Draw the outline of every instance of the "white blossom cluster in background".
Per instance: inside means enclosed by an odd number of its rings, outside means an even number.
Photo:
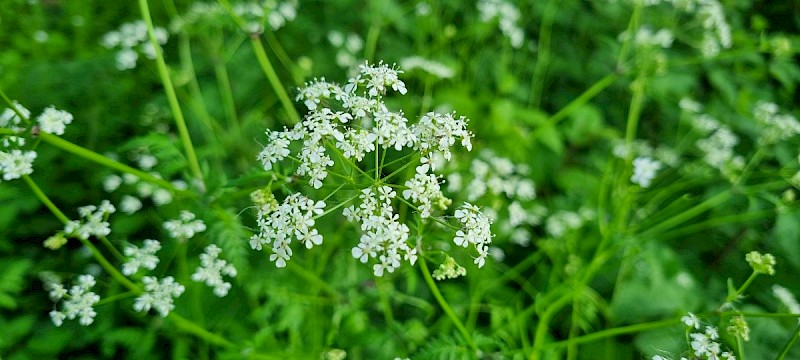
[[[364,42],[361,36],[352,32],[345,34],[339,31],[333,30],[328,33],[327,38],[330,43],[336,50],[335,62],[339,66],[346,69],[356,68],[363,61],[360,55],[364,47]]]
[[[132,174],[126,173],[121,175],[112,174],[105,177],[103,181],[103,187],[106,192],[113,193],[118,191],[123,193],[121,196],[117,206],[121,212],[128,214],[136,213],[144,207],[143,200],[150,199],[153,205],[157,207],[169,204],[173,201],[173,195],[170,190],[165,189],[154,184],[140,179]],[[158,159],[145,149],[131,153],[129,157],[142,170],[157,178],[162,178],[161,174],[152,170],[158,163]],[[170,182],[177,190],[187,190],[188,184],[182,180],[174,180]]]
[[[696,141],[695,144],[700,151],[706,164],[718,170],[724,175],[730,178],[738,171],[743,168],[745,162],[744,157],[735,153],[734,148],[739,142],[739,137],[733,132],[731,128],[723,124],[718,120],[710,115],[703,113],[703,106],[700,104],[690,99],[684,99],[678,104],[681,108],[689,117],[690,123],[696,131],[704,137]]]
[[[760,144],[765,145],[773,144],[778,142],[787,140],[792,137],[800,134],[800,122],[792,115],[783,113],[779,113],[779,108],[775,103],[760,101],[755,106],[753,110],[753,115],[757,122],[761,127],[761,137],[759,140]]]
[[[10,181],[33,173],[33,162],[38,154],[32,150],[25,150],[26,141],[24,137],[12,135],[0,136],[0,180]],[[63,135],[67,125],[72,122],[73,116],[69,112],[57,109],[52,106],[47,108],[36,119],[36,124],[39,132],[57,135]],[[25,127],[30,120],[31,112],[17,102],[13,101],[13,108],[5,108],[0,115],[0,128],[5,128],[20,133],[25,131]]]
[[[412,57],[403,58],[400,62],[400,66],[406,71],[410,72],[416,70],[430,74],[440,79],[446,79],[451,78],[455,75],[455,71],[451,67],[439,62],[418,56],[410,56]]]
[[[159,262],[159,258],[154,254],[162,248],[160,242],[150,239],[143,240],[143,245],[141,248],[134,245],[127,246],[124,250],[124,254],[128,257],[128,261],[123,264],[122,273],[128,276],[135,274],[141,267],[150,270],[154,270]]]
[[[509,39],[512,46],[518,49],[522,47],[524,40],[524,32],[519,23],[521,16],[519,9],[509,2],[502,0],[479,0],[477,6],[480,13],[481,22],[490,22],[497,19],[501,33]]]
[[[732,40],[731,29],[725,18],[724,6],[718,0],[634,0],[640,1],[646,6],[656,6],[660,4],[666,4],[670,5],[676,9],[692,16],[694,21],[698,23],[703,32],[700,42],[694,45],[699,48],[703,55],[707,57],[712,57],[718,55],[722,49],[729,49],[732,45]]]
[[[485,205],[487,215],[498,222],[498,233],[508,236],[512,243],[527,247],[531,241],[531,231],[529,227],[541,224],[547,209],[532,202],[536,197],[535,186],[529,175],[529,168],[523,164],[516,164],[506,158],[499,156],[489,149],[483,149],[470,163],[469,171],[462,172],[454,171],[446,176],[447,192],[454,197],[462,197],[472,204]],[[497,198],[508,204],[501,206],[497,206]],[[443,159],[434,159],[434,163],[443,162]],[[495,209],[504,209],[503,214],[498,213]]]
[[[265,28],[265,24],[269,26],[269,29],[274,31],[279,29],[296,18],[298,2],[297,0],[289,0],[283,1],[268,0],[259,2],[245,2],[232,4],[231,11],[244,22],[245,30],[251,33],[261,33]],[[221,22],[226,22],[230,16],[227,10],[217,2],[195,2],[181,17],[174,19],[169,29],[174,33],[178,33],[189,27],[200,24],[205,25],[215,25]]]
[[[426,219],[449,206],[450,200],[444,197],[440,188],[441,176],[434,173],[436,167],[433,158],[452,159],[452,146],[458,144],[470,151],[472,134],[467,130],[468,119],[451,114],[428,113],[412,124],[403,113],[389,110],[382,98],[390,91],[404,94],[408,91],[399,76],[402,72],[381,62],[376,65],[364,64],[359,67],[359,73],[343,87],[320,79],[308,83],[300,90],[296,99],[303,102],[309,111],[303,120],[292,128],[281,131],[265,131],[268,141],[257,157],[266,171],[284,169],[283,160],[290,159],[295,163],[295,176],[308,178],[308,184],[315,189],[323,188],[336,158],[346,168],[357,166],[369,153],[409,150],[419,154],[420,162],[413,177],[397,188],[377,183],[364,188],[350,200],[357,203],[344,209],[343,213],[351,221],[359,223],[362,233],[358,245],[352,249],[352,255],[364,263],[371,263],[376,276],[395,271],[404,260],[414,265],[417,258],[417,248],[409,244],[409,227],[401,222],[392,205],[400,192],[405,201],[415,206],[421,218]],[[280,206],[273,198],[257,201],[259,233],[250,239],[251,247],[259,251],[269,244],[272,248],[271,260],[282,268],[292,255],[291,243],[295,240],[302,242],[309,248],[322,243],[322,237],[313,227],[315,218],[324,214],[325,202],[311,200],[300,194],[289,195]],[[470,208],[470,216],[464,218],[460,244],[472,244],[479,251],[476,263],[482,266],[487,252],[486,245],[491,242],[491,234],[488,230],[491,221],[481,215],[477,208]],[[300,150],[292,157],[292,143],[300,143]]]
[[[126,70],[136,68],[140,53],[152,60],[156,58],[156,49],[149,40],[146,23],[142,20],[137,21],[123,24],[116,30],[105,34],[101,41],[101,45],[108,49],[118,49],[116,56],[116,65],[119,70]],[[155,26],[154,31],[157,42],[161,45],[167,44],[168,39],[168,32],[163,28]]]
[[[71,287],[68,291],[60,283],[55,283],[49,284],[50,290],[50,297],[55,301],[59,301],[63,299],[61,310],[52,310],[49,314],[53,323],[57,326],[61,326],[66,319],[72,320],[78,318],[81,325],[87,326],[93,323],[94,319],[97,314],[93,306],[101,300],[98,295],[90,291],[96,282],[93,276],[88,274],[79,276],[76,284]]]
[[[631,182],[645,188],[649,187],[652,181],[656,176],[658,171],[662,165],[659,161],[646,157],[638,157],[633,160],[633,173],[631,177]]]
[[[671,31],[667,29],[660,29],[654,32],[649,26],[645,25],[639,28],[634,35],[633,42],[639,47],[660,47],[665,49],[671,47],[674,40],[674,37]],[[618,41],[624,41],[629,35],[628,31],[623,31],[618,37]]]

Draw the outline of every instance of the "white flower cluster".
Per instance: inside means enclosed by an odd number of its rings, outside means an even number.
[[[0,137],[0,175],[2,180],[9,181],[33,173],[33,162],[37,156],[36,151],[22,149],[26,142],[24,137],[9,135]],[[73,118],[69,112],[58,110],[51,106],[46,109],[37,119],[40,131],[57,135],[63,134],[67,124],[71,123]],[[24,132],[23,122],[27,122],[31,115],[30,111],[14,101],[13,105],[14,109],[6,108],[0,115],[0,128],[7,128],[19,132]]]
[[[454,216],[462,225],[461,229],[457,231],[454,240],[455,244],[466,248],[470,244],[477,250],[478,255],[473,262],[480,268],[484,266],[486,258],[489,254],[489,245],[492,241],[493,236],[490,229],[492,221],[482,213],[478,207],[469,203],[464,203],[460,208],[456,210]]]
[[[195,219],[196,215],[190,211],[182,210],[179,217],[181,218],[167,221],[163,224],[164,228],[169,232],[169,236],[180,241],[185,241],[192,238],[195,234],[206,230],[206,225],[201,219]]]
[[[597,216],[593,210],[587,208],[583,208],[576,212],[562,210],[557,211],[548,217],[545,223],[545,229],[549,235],[555,238],[560,238],[569,232],[580,228],[588,221],[593,219]]]
[[[687,326],[689,334],[688,340],[692,359],[715,360],[735,360],[736,358],[732,352],[727,351],[723,351],[722,346],[719,342],[719,332],[717,328],[712,326],[705,326],[704,331],[699,331],[702,327],[700,319],[694,314],[690,312],[680,320]],[[669,359],[659,355],[655,355],[652,360],[663,359]]]
[[[237,3],[232,5],[232,10],[234,14],[245,22],[245,32],[258,33],[263,31],[265,22],[270,26],[271,30],[277,30],[296,18],[298,1],[294,0],[283,1],[267,0],[260,3],[254,2]],[[182,16],[174,20],[170,27],[173,32],[177,33],[192,25],[201,24],[216,24],[222,19],[230,17],[224,7],[215,2],[208,3],[202,2],[195,2]]]
[[[191,277],[193,281],[200,282],[205,282],[205,284],[214,288],[214,294],[220,297],[224,297],[229,291],[231,287],[231,283],[223,281],[222,276],[225,275],[232,277],[236,276],[237,272],[233,265],[227,263],[225,260],[219,259],[221,249],[213,244],[206,247],[204,253],[200,255],[201,266],[197,268],[195,272]]]
[[[653,47],[670,48],[674,40],[674,37],[671,31],[667,29],[660,29],[654,32],[650,27],[645,25],[639,28],[637,32],[634,34],[633,41],[639,47]],[[629,36],[627,31],[623,31],[618,37],[618,40],[623,41]]]
[[[657,171],[661,168],[662,164],[658,161],[647,157],[638,157],[633,160],[633,173],[631,177],[631,182],[645,188],[649,187],[652,181],[656,177]]]
[[[362,233],[358,245],[351,250],[352,255],[363,263],[367,263],[371,260],[378,260],[373,266],[373,273],[377,276],[381,276],[387,271],[391,273],[401,265],[401,260],[407,260],[411,265],[415,264],[417,257],[417,249],[409,246],[407,242],[409,237],[409,228],[399,221],[399,215],[395,214],[392,205],[392,200],[396,197],[396,193],[390,186],[381,186],[376,189],[370,188],[363,189],[360,196],[361,204],[357,207],[353,205],[344,209],[343,214],[349,221],[360,223]]]
[[[627,146],[624,140],[620,139],[613,142],[612,155],[618,158],[625,159],[629,156],[634,157],[649,157],[672,167],[677,167],[680,163],[680,156],[675,150],[669,147],[661,145],[655,148],[649,145],[646,141],[640,140],[636,140],[629,146]]]
[[[439,178],[436,174],[427,174],[419,170],[424,171],[424,165],[417,168],[417,172],[414,177],[405,183],[407,189],[402,192],[403,197],[417,204],[421,219],[430,217],[434,205],[439,205],[437,206],[445,210],[450,201],[444,197],[440,189]]]
[[[80,220],[72,220],[67,223],[64,228],[64,234],[86,240],[91,236],[100,237],[108,236],[111,232],[110,225],[107,220],[110,214],[114,213],[117,209],[107,200],[103,200],[99,206],[89,205],[78,208],[78,212],[81,218]]]
[[[453,69],[442,63],[417,56],[413,56],[402,59],[400,62],[401,67],[410,72],[411,71],[417,69],[441,79],[446,79],[451,78],[455,75],[455,71]]]
[[[765,145],[772,144],[783,141],[800,134],[800,122],[793,116],[789,114],[781,114],[777,105],[771,102],[759,101],[754,108],[753,113],[756,120],[762,127],[762,133],[759,141]]]
[[[421,152],[427,158],[439,154],[450,160],[450,147],[458,141],[467,149],[471,149],[471,134],[466,128],[468,120],[463,117],[457,119],[451,114],[427,113],[417,123],[409,126],[402,112],[390,112],[382,101],[382,97],[390,89],[402,94],[406,93],[405,85],[398,77],[399,71],[381,63],[376,66],[361,65],[359,74],[343,88],[322,79],[313,81],[300,90],[296,100],[303,101],[310,111],[303,121],[292,128],[279,132],[267,131],[268,143],[258,156],[265,170],[271,170],[274,165],[290,155],[289,147],[292,141],[302,140],[302,149],[298,156],[300,163],[295,173],[299,176],[309,176],[309,185],[320,189],[328,173],[327,168],[335,164],[326,152],[326,145],[331,144],[347,158],[361,161],[366,154],[376,151],[376,144],[385,149],[392,147],[397,151],[407,147]],[[327,107],[321,107],[323,100],[326,104],[332,100],[340,101],[345,111],[334,111]],[[358,94],[358,88],[364,88],[364,93]],[[372,124],[370,128],[358,125]]]
[[[328,32],[327,38],[333,47],[337,49],[335,60],[337,65],[343,68],[349,69],[354,67],[362,61],[359,57],[364,45],[363,39],[357,34],[352,32],[346,35],[347,36],[336,30]]]
[[[744,168],[744,158],[734,153],[734,147],[739,143],[739,137],[728,127],[710,115],[702,113],[703,109],[702,105],[690,99],[683,99],[680,103],[681,108],[690,116],[691,123],[695,130],[708,137],[697,140],[695,144],[702,153],[704,161],[710,166],[719,170],[726,176],[730,176],[735,171]]]
[[[54,310],[49,313],[51,319],[56,326],[61,326],[65,319],[74,320],[77,316],[81,325],[87,326],[93,323],[96,313],[93,307],[101,299],[98,295],[90,291],[92,287],[96,284],[94,277],[88,274],[79,276],[77,283],[71,287],[68,292],[61,284],[56,283],[50,284],[50,295],[55,301],[66,298],[62,304],[62,311]]]
[[[123,264],[122,273],[128,276],[135,274],[139,269],[141,267],[150,270],[155,269],[160,259],[154,254],[162,248],[160,242],[150,239],[143,240],[143,247],[140,248],[133,245],[127,246],[124,250],[124,254],[129,257],[128,261]]]
[[[275,261],[277,267],[284,267],[293,254],[290,245],[294,238],[303,243],[308,250],[315,245],[322,245],[323,238],[314,227],[315,221],[315,216],[321,216],[324,212],[325,204],[322,200],[316,202],[298,193],[295,193],[285,198],[282,204],[276,206],[272,204],[266,204],[259,207],[258,214],[258,221],[259,233],[252,236],[250,242],[251,248],[261,251],[265,245],[272,245],[271,261]]]
[[[169,190],[162,188],[149,182],[140,180],[137,176],[126,173],[121,176],[114,174],[108,175],[103,182],[103,187],[106,192],[114,192],[119,190],[122,185],[131,185],[135,191],[137,196],[126,194],[122,195],[118,206],[121,211],[127,214],[132,214],[140,210],[143,206],[142,200],[149,198],[155,206],[162,206],[173,202],[173,195]],[[133,158],[137,161],[139,167],[146,170],[156,165],[158,160],[151,155],[142,155]],[[189,187],[183,180],[175,180],[170,183],[177,189],[184,190]],[[154,172],[149,174],[157,178],[161,178],[161,174]]]
[[[164,278],[160,281],[155,277],[149,276],[145,276],[142,280],[144,284],[144,293],[135,299],[134,305],[134,309],[139,312],[148,312],[151,308],[157,311],[162,317],[166,317],[170,311],[174,309],[174,299],[180,296],[185,290],[184,286],[176,282],[173,277],[169,276]]]
[[[718,0],[642,0],[644,6],[653,6],[663,3],[667,3],[675,8],[688,14],[692,14],[701,25],[703,32],[702,39],[699,46],[704,56],[710,57],[718,55],[722,48],[726,49],[732,47],[732,39],[730,27],[726,20],[723,6]]]
[[[491,198],[484,198],[489,194],[500,197],[511,203],[506,207],[508,215],[492,214],[491,209],[487,209],[487,215],[498,221],[499,232],[508,235],[513,243],[523,246],[530,245],[531,233],[527,226],[540,224],[546,209],[531,202],[536,198],[534,182],[530,179],[528,166],[521,164],[514,164],[511,160],[497,155],[492,150],[484,149],[471,162],[467,177],[458,172],[453,172],[447,175],[447,190],[451,195],[463,194],[470,203],[479,204],[490,204],[494,207],[497,203]]]
[[[477,7],[480,13],[481,20],[484,22],[489,22],[495,19],[499,19],[499,27],[502,34],[508,38],[514,48],[521,48],[524,40],[524,32],[518,23],[521,17],[519,9],[507,1],[501,0],[479,0]]]
[[[156,49],[149,40],[147,30],[147,26],[143,20],[137,21],[123,24],[116,30],[105,34],[101,41],[101,45],[109,49],[119,48],[119,50],[116,55],[116,65],[119,70],[123,70],[132,69],[136,67],[140,52],[148,58],[152,60],[156,58]],[[154,31],[157,42],[162,45],[166,44],[168,37],[168,33],[165,29],[155,26]]]

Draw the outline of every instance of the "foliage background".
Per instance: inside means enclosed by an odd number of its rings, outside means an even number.
[[[332,29],[359,34],[368,42],[375,33],[373,59],[394,63],[411,54],[438,60],[457,70],[455,78],[437,81],[415,72],[404,74],[410,95],[392,100],[408,114],[419,114],[422,103],[443,104],[470,118],[477,145],[530,167],[540,203],[552,213],[596,208],[613,141],[624,136],[634,74],[618,67],[619,35],[625,29],[633,7],[625,2],[540,1],[518,2],[526,43],[514,50],[493,23],[482,23],[473,3],[458,1],[427,2],[434,16],[415,16],[416,2],[384,1],[301,1],[296,20],[272,34],[293,63],[283,64],[273,52],[269,53],[285,86],[290,90],[315,76],[343,82],[347,72],[331,61],[336,51],[325,38]],[[255,157],[265,129],[288,125],[287,116],[259,67],[243,33],[228,25],[187,34],[201,98],[193,91],[178,35],[172,34],[165,51],[213,197],[194,203],[180,202],[113,219],[114,238],[121,242],[162,236],[159,225],[189,205],[211,226],[203,241],[217,243],[241,272],[232,295],[220,300],[209,294],[180,298],[177,311],[203,315],[204,327],[262,352],[285,358],[318,358],[333,349],[345,349],[349,358],[468,358],[466,348],[415,269],[377,279],[348,255],[357,233],[333,218],[318,225],[328,233],[340,233],[327,239],[322,254],[303,253],[293,259],[295,269],[278,270],[246,245],[253,214],[246,212],[248,191],[260,187]],[[114,53],[99,45],[103,34],[141,16],[135,2],[9,0],[0,7],[0,88],[36,114],[50,104],[71,111],[76,119],[63,138],[95,151],[117,157],[124,163],[129,152],[144,146],[159,157],[158,171],[168,179],[189,175],[154,62],[140,60],[138,68],[123,73],[114,67]],[[627,237],[628,246],[603,265],[589,285],[577,318],[569,311],[557,311],[548,331],[548,342],[566,339],[574,322],[582,334],[714,309],[725,296],[728,277],[740,284],[749,274],[743,255],[755,248],[778,256],[777,276],[754,283],[743,308],[748,312],[780,312],[769,288],[774,281],[797,293],[800,288],[800,220],[795,202],[782,202],[779,196],[790,184],[764,195],[743,194],[690,220],[684,227],[738,214],[770,212],[749,222],[729,222],[688,231]],[[40,243],[62,227],[21,181],[0,183],[0,327],[0,356],[6,359],[81,358],[239,358],[241,352],[217,348],[179,331],[159,317],[134,314],[124,300],[99,307],[95,325],[87,328],[70,322],[56,329],[46,315],[53,308],[39,278],[50,270],[68,277],[93,270],[93,260],[74,243],[58,251],[45,250]],[[672,147],[681,136],[679,100],[690,95],[743,134],[756,132],[748,115],[755,100],[771,100],[796,115],[800,18],[798,1],[723,1],[736,45],[716,58],[703,60],[695,49],[680,43],[668,50],[666,71],[648,77],[638,138]],[[468,277],[438,284],[456,312],[463,316],[487,358],[522,358],[550,295],[571,255],[588,262],[601,237],[592,223],[566,235],[572,240],[552,239],[541,225],[530,227],[535,242],[525,249],[498,238],[507,258],[480,271],[468,267]],[[74,217],[76,207],[119,196],[102,191],[102,181],[111,171],[49,146],[39,146],[33,177],[58,206]],[[638,218],[631,224],[644,228],[730,187],[719,175],[696,176],[684,168],[664,169],[653,187],[641,190],[640,198],[663,198],[642,211],[655,216]],[[581,344],[578,358],[636,359],[654,355],[659,348],[679,353],[684,345],[680,325]],[[793,319],[752,318],[753,339],[744,346],[750,358],[770,358],[792,333]],[[218,132],[192,104],[202,104],[211,119],[226,118],[214,67],[220,63],[228,70],[240,128]],[[786,178],[799,149],[795,140],[776,147],[766,167],[784,170],[757,172],[754,178]],[[552,127],[546,121],[608,74],[617,74],[613,83]],[[667,12],[651,11],[647,22],[687,30],[686,19]],[[793,51],[788,57],[778,57],[770,50],[769,40],[778,34],[789,38]],[[152,1],[155,23],[168,26],[173,4]],[[736,151],[751,156],[758,145],[745,138]],[[455,166],[466,169],[471,155],[463,153]],[[174,9],[185,10],[192,2],[175,0]],[[33,41],[38,31],[47,31],[46,42]],[[661,191],[687,178],[673,193]],[[562,240],[575,245],[570,251],[560,247]],[[554,349],[548,357],[567,356]],[[106,278],[102,286],[118,287]],[[203,243],[189,249],[199,253]]]

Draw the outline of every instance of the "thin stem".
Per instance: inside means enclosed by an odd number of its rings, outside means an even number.
[[[550,304],[550,305],[541,315],[535,331],[533,347],[529,360],[536,360],[540,359],[540,354],[545,345],[545,337],[548,332],[550,319],[556,314],[556,312],[573,300],[573,293],[567,293],[557,300]]]
[[[238,347],[232,342],[219,335],[210,332],[204,328],[186,319],[174,312],[170,312],[168,316],[169,320],[181,330],[196,336],[210,343],[232,349],[236,349]]]
[[[40,201],[64,224],[67,224],[70,220],[47,196],[38,186],[28,175],[22,175],[22,178],[28,185]]]
[[[227,122],[230,130],[233,130],[235,134],[239,135],[241,132],[239,126],[239,120],[236,111],[234,98],[229,79],[226,66],[221,60],[217,59],[214,63],[214,69],[220,93],[222,97],[223,106],[225,111]]]
[[[85,148],[62,139],[55,135],[44,133],[40,133],[39,138],[48,143],[61,149],[74,154],[95,162],[106,167],[137,176],[140,179],[152,183],[168,190],[174,193],[189,196],[195,196],[192,192],[177,189],[168,181],[161,179],[142,171],[116,161]]]
[[[543,91],[545,73],[550,62],[551,56],[551,47],[550,49],[552,28],[553,22],[558,9],[558,1],[554,0],[550,0],[547,4],[542,15],[542,20],[539,33],[539,38],[538,53],[531,82],[532,82],[532,95],[529,105],[534,108],[540,108],[541,104],[541,99]]]
[[[420,269],[426,282],[426,283],[439,304],[461,334],[463,335],[469,346],[473,351],[477,353],[478,349],[468,331],[447,302],[442,295],[431,275],[431,273],[423,256],[419,256],[418,260],[420,264]]]
[[[253,50],[262,69],[267,77],[289,117],[292,124],[299,122],[301,118],[294,106],[267,56],[260,38],[259,34],[252,34],[250,37]]]
[[[191,170],[194,176],[200,183],[201,192],[205,190],[204,177],[199,164],[179,103],[169,74],[169,70],[164,59],[162,50],[155,36],[154,27],[150,14],[149,8],[146,0],[139,0],[139,6],[148,29],[149,40],[155,51],[157,68],[164,87],[166,95],[178,129],[179,135],[185,149]]]
[[[378,20],[374,20],[368,31],[366,39],[366,45],[364,54],[364,58],[369,62],[372,62],[376,52],[378,38],[380,33],[381,27]]]
[[[649,330],[671,326],[680,323],[680,319],[670,319],[658,321],[625,326],[602,330],[578,337],[566,340],[543,345],[543,348],[559,348],[571,345],[591,342],[606,338],[614,337],[622,335],[637,333]]]
[[[792,336],[783,348],[776,358],[776,360],[784,360],[798,338],[800,338],[800,325],[799,323],[792,335]]]

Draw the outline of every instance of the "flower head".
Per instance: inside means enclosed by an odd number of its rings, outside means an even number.
[[[137,312],[148,312],[151,308],[157,311],[162,317],[166,317],[170,311],[174,309],[174,299],[180,296],[185,290],[184,286],[176,282],[172,276],[164,278],[160,281],[156,277],[146,276],[143,279],[145,293],[135,299],[134,308]]]
[[[231,287],[230,283],[223,281],[222,276],[227,275],[231,277],[235,277],[237,273],[236,269],[225,261],[218,258],[221,252],[220,248],[213,244],[206,247],[205,252],[200,255],[201,266],[197,268],[195,272],[192,276],[192,280],[198,282],[204,282],[209,286],[214,287],[214,294],[220,297],[224,297],[228,292]]]
[[[73,116],[68,111],[58,110],[51,106],[45,109],[43,113],[36,118],[42,132],[58,135],[63,135],[66,126],[72,122]]]
[[[762,254],[756,251],[753,251],[745,255],[746,260],[753,270],[757,273],[772,275],[775,273],[774,266],[776,263],[775,257],[771,254]]]
[[[124,251],[125,255],[129,257],[128,261],[123,264],[122,273],[129,276],[136,273],[141,266],[149,270],[154,270],[160,259],[154,254],[162,248],[159,242],[151,239],[143,240],[143,247],[139,248],[133,245],[126,247]]]
[[[166,221],[163,225],[166,230],[168,230],[170,237],[183,241],[188,240],[198,233],[206,230],[206,224],[201,220],[195,219],[196,215],[193,213],[185,210],[181,211],[180,218],[178,219]]]
[[[50,312],[51,319],[56,326],[61,326],[65,319],[73,320],[77,317],[81,325],[87,326],[93,323],[96,313],[93,307],[100,299],[98,295],[90,291],[96,282],[92,275],[82,275],[78,277],[77,284],[72,286],[68,292],[59,284],[52,284],[50,295],[56,300],[66,298],[62,305],[62,311],[54,310]]]

